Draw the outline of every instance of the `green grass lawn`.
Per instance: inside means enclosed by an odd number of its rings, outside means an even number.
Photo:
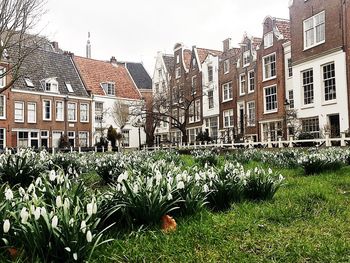
[[[245,202],[234,204],[228,212],[213,212],[205,210],[190,217],[177,219],[177,232],[166,234],[155,228],[129,232],[123,235],[113,236],[116,240],[97,249],[94,253],[93,262],[239,262],[350,262],[350,166],[335,172],[312,176],[304,176],[302,170],[280,170],[286,178],[284,186],[280,188],[272,201],[260,202]]]

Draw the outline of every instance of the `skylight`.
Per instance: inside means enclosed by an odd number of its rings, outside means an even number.
[[[74,92],[74,91],[70,83],[65,83],[66,87],[69,92]]]
[[[28,78],[24,78],[25,82],[27,86],[27,87],[34,88],[34,85],[32,81],[30,81],[32,80]]]

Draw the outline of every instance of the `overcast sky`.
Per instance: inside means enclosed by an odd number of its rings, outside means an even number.
[[[140,0],[100,0],[96,1],[80,0],[48,0],[47,6],[48,12],[42,19],[43,33],[53,40],[57,41],[62,49],[73,52],[77,55],[84,56],[88,32],[91,32],[92,59],[108,60],[113,55],[120,61],[142,62],[152,77],[155,58],[157,51],[172,53],[175,43],[180,42],[190,48],[193,44],[198,47],[222,50],[222,40],[231,37],[233,45],[237,46],[245,32],[258,37],[262,37],[262,23],[264,18],[269,15],[281,18],[289,18],[288,0]]]

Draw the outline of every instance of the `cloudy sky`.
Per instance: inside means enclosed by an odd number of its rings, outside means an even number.
[[[88,32],[91,32],[92,58],[104,60],[108,60],[111,56],[115,56],[119,61],[128,61],[143,62],[148,72],[152,75],[156,53],[160,51],[171,53],[175,43],[182,42],[188,47],[195,45],[199,47],[222,50],[222,40],[231,37],[233,45],[237,46],[245,31],[250,35],[261,37],[263,19],[268,15],[283,18],[288,18],[288,0],[146,0],[100,0],[96,1],[80,0],[48,0],[47,7],[48,11],[42,20],[41,26],[43,33],[53,40],[58,41],[61,48],[85,57],[85,48]]]

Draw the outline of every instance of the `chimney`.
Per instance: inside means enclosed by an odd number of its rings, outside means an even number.
[[[58,42],[54,41],[52,42],[51,43],[51,44],[55,52],[59,52],[59,47]]]
[[[223,50],[224,52],[230,49],[231,49],[231,38],[228,38],[224,40],[223,43]]]
[[[117,64],[117,60],[113,55],[110,60],[110,63],[115,64]]]

